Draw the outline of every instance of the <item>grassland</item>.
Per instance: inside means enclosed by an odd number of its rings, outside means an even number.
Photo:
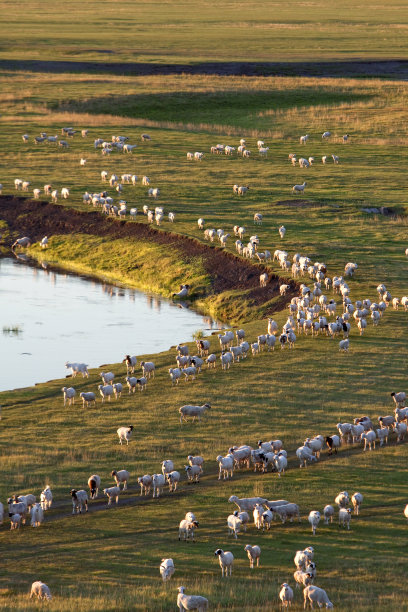
[[[146,357],[155,360],[158,374],[145,393],[88,409],[62,406],[61,387],[68,382],[64,379],[1,394],[0,449],[2,472],[0,498],[3,502],[12,493],[37,492],[50,483],[56,501],[42,528],[8,532],[8,523],[1,528],[0,610],[37,610],[40,605],[27,599],[30,583],[38,578],[49,584],[54,595],[49,610],[174,610],[176,586],[208,596],[213,610],[278,610],[277,590],[283,581],[292,582],[294,551],[311,544],[315,546],[319,586],[326,589],[337,610],[408,610],[405,571],[407,560],[403,509],[408,500],[406,444],[363,453],[361,448],[344,447],[336,458],[327,457],[304,471],[293,461],[293,452],[308,435],[335,433],[335,424],[367,413],[372,417],[392,412],[390,391],[406,389],[406,312],[387,310],[378,328],[370,325],[362,338],[353,327],[349,354],[339,354],[336,340],[298,337],[296,349],[264,354],[233,366],[229,372],[206,371],[194,382],[172,388],[166,370],[174,364],[174,350]],[[63,204],[83,211],[82,192],[101,191],[100,170],[146,174],[161,191],[160,204],[177,215],[174,227],[167,223],[162,228],[202,239],[195,220],[202,215],[209,226],[229,230],[236,222],[252,229],[253,212],[263,212],[265,221],[257,230],[263,248],[301,252],[327,264],[330,276],[341,273],[346,261],[358,261],[359,269],[350,283],[352,298],[376,298],[376,284],[384,281],[394,297],[408,293],[405,251],[407,216],[405,159],[408,139],[406,115],[407,83],[372,80],[164,75],[131,77],[93,73],[67,74],[35,72],[4,70],[0,75],[1,181],[4,193],[12,193],[14,177],[30,180],[32,189],[49,181],[58,188],[69,185],[72,197]],[[183,3],[126,3],[37,4],[30,1],[21,6],[1,3],[9,24],[0,51],[0,61],[45,60],[66,60],[78,71],[80,62],[196,63],[202,61],[296,61],[329,59],[406,57],[406,19],[404,2],[362,4],[322,2],[287,4],[254,2],[250,5],[205,2],[198,7]],[[175,260],[148,244],[112,243],[99,237],[54,235],[46,258],[128,281],[126,264],[160,254],[167,267],[159,277],[156,261],[145,268],[144,284],[167,296],[179,282],[186,262]],[[300,503],[302,524],[274,525],[269,533],[256,533],[253,527],[236,541],[227,536],[226,519],[233,507],[226,501],[231,494],[286,498]],[[291,458],[285,477],[237,472],[231,482],[217,482],[215,457],[235,443],[255,444],[258,439],[282,438]],[[189,452],[206,457],[205,474],[197,486],[183,482],[178,493],[158,500],[138,500],[135,475],[159,471],[162,459],[171,457],[181,472]],[[119,507],[106,511],[95,501],[88,516],[70,516],[69,489],[85,487],[89,474],[99,472],[106,487],[111,470],[125,467],[133,474],[130,491],[122,496]],[[363,492],[365,499],[361,516],[352,521],[352,531],[322,526],[313,540],[305,518],[310,509],[322,509],[342,489]],[[256,138],[263,137],[270,148],[268,160],[210,156],[209,147],[218,142],[236,143],[243,136],[254,151]],[[63,124],[91,130],[87,139],[75,137],[67,150],[33,146],[32,137],[40,131],[57,134]],[[105,160],[93,146],[94,138],[124,133],[140,145],[133,156],[116,154]],[[201,424],[179,424],[178,407],[185,403],[210,401],[213,408]],[[197,543],[185,545],[177,540],[177,525],[188,509],[196,513],[200,522]],[[318,159],[324,154],[339,154],[340,166],[317,164],[306,171],[287,163],[291,151]],[[232,551],[237,558],[232,580],[222,580],[213,552],[218,546]],[[251,318],[244,312],[246,336],[251,340],[267,328],[261,312],[255,309]],[[168,589],[159,581],[158,564],[165,555],[173,557],[177,570]],[[248,542],[262,547],[261,569],[250,573],[243,549]],[[140,210],[148,201],[144,187],[125,186],[123,197]],[[308,183],[306,196],[310,206],[296,207],[289,188],[305,179]],[[117,445],[116,427],[130,423],[135,426],[134,440],[127,448]],[[396,212],[390,218],[361,213],[364,206],[388,206]],[[200,266],[187,269],[196,288],[209,286]],[[93,370],[89,381],[74,381],[78,391],[95,389],[100,377]],[[188,150],[207,152],[202,164],[186,162]],[[232,195],[233,183],[251,185],[245,199]],[[223,313],[229,294],[217,296],[215,306]],[[119,380],[126,375],[122,364],[110,364]],[[321,142],[321,133],[328,128],[334,135],[329,143]],[[140,132],[149,131],[153,141],[141,145]],[[277,229],[283,223],[288,230],[283,242],[279,240]],[[299,147],[300,134],[312,135],[306,147]],[[275,317],[280,325],[287,319],[284,311]],[[347,146],[340,142],[343,133],[351,134]],[[31,134],[28,146],[20,140],[23,133]],[[86,167],[79,167],[80,156],[88,159]],[[212,338],[212,349],[219,352],[217,338]]]

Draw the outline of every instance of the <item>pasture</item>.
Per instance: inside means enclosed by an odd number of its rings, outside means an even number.
[[[369,322],[363,337],[352,322],[349,353],[339,353],[337,339],[297,335],[296,348],[261,353],[221,371],[218,337],[211,337],[211,350],[217,353],[217,370],[205,369],[195,380],[172,387],[167,368],[175,367],[175,347],[158,355],[138,355],[137,337],[122,350],[155,362],[157,372],[146,391],[83,409],[78,396],[74,406],[63,406],[61,388],[72,384],[78,392],[98,389],[100,370],[92,370],[88,379],[41,381],[34,387],[1,393],[0,447],[2,470],[0,498],[4,502],[13,493],[38,493],[49,483],[56,500],[41,528],[10,531],[7,518],[1,528],[0,610],[38,610],[44,605],[28,599],[31,582],[42,579],[54,594],[48,610],[174,610],[178,585],[208,598],[212,610],[280,610],[278,594],[282,581],[293,585],[294,553],[310,544],[315,547],[316,584],[325,589],[337,610],[408,610],[404,572],[407,562],[404,509],[408,499],[406,443],[397,444],[393,434],[387,446],[363,453],[362,443],[342,446],[337,457],[323,452],[321,460],[301,470],[294,453],[308,436],[336,434],[336,424],[367,414],[373,419],[394,412],[391,391],[406,390],[406,334],[408,313],[388,307],[377,328]],[[406,147],[408,140],[405,104],[408,85],[403,81],[320,78],[164,74],[132,76],[78,65],[68,72],[30,70],[22,61],[100,62],[104,61],[188,64],[217,61],[292,62],[307,60],[339,60],[350,58],[386,59],[407,55],[403,4],[360,6],[323,1],[301,5],[296,13],[279,3],[252,3],[250,23],[248,6],[208,2],[193,11],[191,3],[140,3],[135,14],[133,4],[82,3],[75,13],[64,3],[47,4],[47,23],[31,0],[13,20],[0,55],[0,112],[1,138],[0,178],[4,195],[13,194],[15,177],[30,181],[30,191],[49,182],[57,188],[70,187],[70,199],[57,202],[72,210],[95,211],[82,202],[82,193],[106,190],[116,199],[120,197],[100,179],[100,171],[138,174],[137,185],[125,185],[121,197],[138,209],[137,223],[146,224],[141,207],[153,204],[139,178],[146,174],[161,192],[158,204],[175,213],[174,225],[165,220],[158,231],[171,231],[204,242],[196,220],[203,216],[207,226],[230,232],[226,250],[235,254],[232,226],[238,224],[259,235],[261,250],[282,248],[326,263],[329,277],[342,274],[347,261],[357,261],[358,270],[350,281],[351,299],[377,299],[376,285],[383,282],[394,297],[408,294],[406,247]],[[254,305],[241,290],[211,294],[212,279],[200,262],[156,243],[61,232],[51,236],[46,255],[33,245],[28,254],[76,270],[170,296],[186,278],[208,313],[245,329],[248,341],[266,332],[268,304]],[[226,518],[236,507],[227,500],[231,495],[289,499],[301,507],[302,523],[273,523],[270,532],[258,532],[253,525],[236,540],[227,534]],[[257,440],[282,439],[290,462],[285,475],[238,470],[231,480],[218,482],[216,457],[235,444],[256,445]],[[205,457],[204,473],[198,484],[188,484],[184,476],[177,493],[140,499],[136,476],[160,472],[160,461],[171,458],[181,473],[190,453]],[[118,507],[106,509],[106,496],[90,502],[89,514],[72,517],[70,488],[85,488],[89,474],[100,474],[103,488],[112,485],[111,470],[126,468],[131,472],[130,489],[120,496]],[[361,516],[352,518],[350,531],[321,522],[314,538],[306,518],[310,510],[322,510],[342,490],[364,494]],[[90,131],[86,139],[76,134],[65,151],[52,145],[35,145],[32,138],[41,131],[58,135],[66,125]],[[110,140],[113,134],[127,135],[138,146],[131,156],[115,151],[106,159],[93,145],[95,137]],[[195,543],[178,542],[178,523],[190,509],[200,521]],[[180,424],[178,410],[185,403],[212,405],[201,422]],[[210,155],[210,147],[220,142],[236,147],[244,137],[252,157]],[[232,550],[236,560],[232,577],[222,580],[215,549]],[[248,543],[261,545],[261,567],[251,571],[243,547]],[[173,557],[177,572],[164,586],[157,570],[163,557]],[[119,446],[115,429],[132,423],[135,429],[129,446]],[[309,169],[294,168],[287,159],[290,152],[316,159]],[[393,210],[390,216],[365,214],[361,208],[385,206]],[[125,364],[107,364],[119,381],[124,382]],[[259,137],[270,147],[267,158],[260,158],[255,145]],[[113,25],[109,42],[96,34],[107,21]],[[187,151],[204,151],[203,162],[187,161]],[[303,197],[292,196],[291,187],[307,180]],[[245,197],[233,194],[233,184],[251,186]],[[341,164],[321,163],[322,155],[338,154]],[[287,321],[287,309],[273,314],[280,327]],[[11,238],[2,222],[2,253]],[[61,360],[82,359],[80,345],[76,356],[66,355],[61,346]],[[295,589],[295,610],[303,605],[302,591]],[[255,211],[264,215],[262,227],[252,224]],[[301,134],[311,134],[306,146],[298,144]],[[140,133],[149,132],[153,140],[142,144]],[[273,261],[269,270],[287,277]],[[282,223],[288,231],[282,240],[277,231]],[[321,139],[324,130],[333,132],[328,142]],[[84,22],[90,33],[81,39]],[[158,36],[152,52],[153,30]]]

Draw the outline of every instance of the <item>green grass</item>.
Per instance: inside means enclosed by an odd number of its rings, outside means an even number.
[[[292,581],[294,551],[311,544],[315,547],[319,586],[326,589],[337,610],[407,610],[405,522],[403,509],[408,500],[405,444],[363,453],[361,448],[343,447],[339,455],[300,471],[293,453],[308,435],[335,433],[335,424],[367,413],[373,418],[393,411],[390,392],[406,389],[406,312],[387,310],[377,329],[370,325],[362,338],[353,324],[349,354],[339,353],[337,340],[299,336],[295,349],[251,357],[228,372],[205,370],[195,382],[172,387],[166,370],[174,365],[175,350],[145,357],[156,361],[157,375],[146,391],[89,409],[62,406],[61,386],[73,383],[78,392],[97,389],[98,371],[92,371],[89,380],[60,380],[0,394],[1,501],[13,493],[39,492],[49,482],[56,501],[42,528],[9,532],[7,520],[1,529],[0,610],[37,610],[41,605],[27,599],[32,580],[41,579],[50,585],[54,598],[49,610],[173,610],[179,583],[209,598],[212,610],[279,610],[279,584]],[[406,241],[406,147],[408,140],[406,113],[407,83],[374,80],[192,76],[134,76],[4,71],[0,74],[1,178],[4,194],[14,193],[14,178],[31,180],[31,189],[51,182],[55,187],[70,186],[71,198],[63,204],[83,211],[82,192],[101,190],[100,170],[148,175],[161,191],[160,204],[176,213],[175,225],[163,224],[163,229],[202,239],[196,221],[202,215],[208,226],[230,231],[236,223],[259,235],[262,248],[306,253],[315,261],[326,261],[329,275],[341,274],[347,261],[357,261],[359,268],[350,283],[352,299],[377,299],[376,286],[383,281],[394,297],[407,294]],[[406,19],[404,3],[311,3],[216,3],[151,3],[106,3],[23,5],[1,4],[7,18],[0,59],[173,63],[208,61],[304,61],[406,56]],[[210,280],[199,261],[187,261],[173,249],[170,254],[155,244],[55,234],[45,256],[75,270],[96,272],[114,281],[141,286],[168,296],[181,281],[191,280],[200,296],[208,291]],[[291,499],[301,506],[302,524],[274,525],[269,533],[256,533],[253,526],[236,541],[227,536],[226,518],[234,508],[227,501],[231,494]],[[231,482],[217,482],[215,457],[235,443],[256,444],[257,439],[282,439],[289,455],[289,469],[283,477],[238,471]],[[171,457],[181,472],[189,453],[205,456],[205,474],[197,486],[182,482],[179,493],[124,506],[124,500],[137,494],[136,476],[160,470],[160,461]],[[100,473],[104,487],[111,484],[110,470],[124,468],[131,472],[131,490],[122,496],[119,507],[72,518],[69,489],[85,487],[90,473]],[[321,509],[343,489],[364,493],[362,516],[352,519],[351,532],[321,525],[314,539],[306,519],[309,510]],[[38,132],[59,133],[63,124],[91,130],[88,139],[73,138],[67,151],[31,143]],[[140,145],[133,156],[115,154],[105,160],[93,146],[94,137],[125,134]],[[211,156],[208,149],[219,141],[236,145],[243,136],[254,154],[251,160]],[[230,318],[242,318],[249,341],[265,331],[264,310],[245,307]],[[201,423],[179,425],[178,407],[187,402],[208,402],[213,406]],[[177,525],[188,509],[196,513],[200,522],[196,544],[178,543]],[[223,581],[213,552],[218,546],[233,551],[237,561],[232,579]],[[236,291],[201,300],[206,309],[228,317]],[[140,210],[148,200],[145,187],[124,186],[123,199]],[[262,547],[261,568],[251,573],[242,547],[248,542]],[[164,556],[175,559],[176,573],[167,589],[160,582],[158,566]],[[307,179],[306,198],[314,207],[292,207],[291,186]],[[136,433],[128,448],[117,445],[116,427],[132,423]],[[291,151],[317,159],[308,171],[290,166],[287,157]],[[397,212],[393,217],[371,217],[360,212],[364,206],[390,206]],[[256,139],[263,138],[270,149],[268,159],[257,158]],[[201,164],[186,162],[187,150],[207,153]],[[231,192],[234,183],[251,185],[248,194],[240,199]],[[321,155],[339,154],[341,165],[321,165]],[[110,365],[120,381],[126,376],[123,364]],[[253,229],[253,213],[262,212],[264,224]],[[0,221],[2,240],[9,241],[9,229]],[[329,143],[320,140],[326,128],[334,134]],[[299,135],[310,133],[308,145],[299,146]],[[151,143],[139,143],[144,130],[152,135]],[[277,229],[283,223],[288,231],[281,242]],[[286,321],[285,311],[275,316],[280,325]],[[351,134],[347,146],[340,142],[343,133]],[[212,349],[219,354],[218,340],[212,337]],[[89,160],[84,168],[79,167],[80,156]],[[298,610],[303,597],[295,593]],[[28,146],[20,137],[30,133]]]

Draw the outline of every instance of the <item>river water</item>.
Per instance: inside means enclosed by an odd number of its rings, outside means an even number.
[[[0,391],[29,386],[52,379],[66,377],[65,362],[85,362],[91,368],[98,367],[102,364],[120,362],[126,354],[137,355],[163,351],[178,343],[192,340],[192,334],[200,328],[207,335],[221,326],[212,320],[176,303],[138,291],[106,284],[76,275],[29,265],[25,261],[4,257],[0,262]]]

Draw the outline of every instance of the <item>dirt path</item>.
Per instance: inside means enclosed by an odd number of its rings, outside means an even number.
[[[249,291],[248,296],[254,306],[259,306],[275,298],[279,299],[267,310],[266,317],[285,308],[293,296],[298,294],[298,284],[291,279],[277,276],[271,269],[236,256],[218,247],[204,244],[193,238],[155,228],[145,223],[108,218],[99,212],[81,212],[46,202],[30,200],[26,198],[10,196],[0,196],[0,219],[5,220],[12,231],[29,237],[35,241],[41,240],[44,235],[62,235],[80,233],[99,236],[105,236],[113,239],[126,238],[153,241],[161,245],[166,245],[179,251],[186,259],[200,257],[207,274],[212,278],[212,293],[217,294],[231,290]],[[259,276],[263,271],[268,271],[269,281],[265,288],[259,287]],[[279,288],[282,283],[287,283],[291,287],[286,296],[280,297]],[[13,243],[10,239],[8,247]]]

